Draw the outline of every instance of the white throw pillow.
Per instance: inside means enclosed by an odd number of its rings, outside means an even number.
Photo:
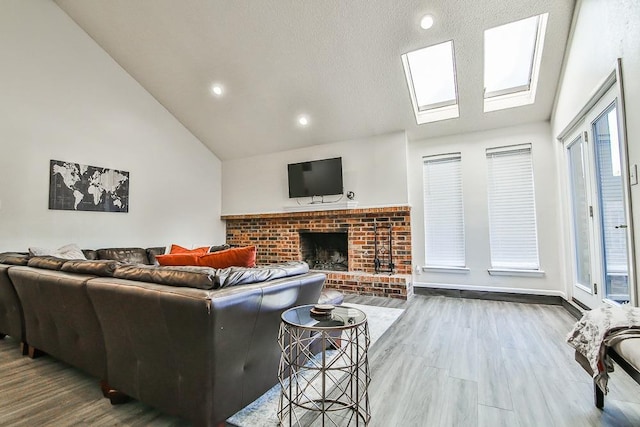
[[[46,256],[50,255],[53,251],[53,250],[45,248],[37,247],[29,247],[29,252],[30,256]]]
[[[86,260],[84,254],[80,248],[77,244],[69,244],[54,250],[48,248],[30,247],[29,251],[32,256],[52,256],[63,259]]]

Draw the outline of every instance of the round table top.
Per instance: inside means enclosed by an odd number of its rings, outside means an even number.
[[[359,309],[347,306],[337,306],[328,314],[324,316],[319,316],[315,315],[310,311],[317,305],[311,304],[291,308],[282,313],[281,317],[283,322],[292,326],[300,328],[317,330],[324,329],[349,329],[360,325],[366,322],[367,318],[365,313]]]

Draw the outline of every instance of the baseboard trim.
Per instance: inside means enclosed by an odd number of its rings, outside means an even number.
[[[554,295],[541,295],[521,293],[502,292],[475,290],[439,288],[421,287],[414,287],[414,292],[416,295],[437,296],[444,296],[458,298],[478,299],[536,304],[559,305],[563,305],[563,301],[565,301],[562,297]]]
[[[573,317],[579,320],[583,315],[588,309],[587,307],[584,307],[574,299],[573,301],[568,301],[563,299],[562,305]]]
[[[502,301],[535,304],[560,305],[571,315],[578,320],[582,318],[584,312],[590,310],[574,298],[571,302],[562,295],[547,295],[539,293],[527,293],[522,290],[518,290],[518,292],[509,292],[475,288],[471,289],[464,285],[456,288],[452,285],[434,284],[414,283],[414,295],[437,296],[443,296],[455,298],[463,298]]]
[[[524,288],[502,287],[496,287],[477,285],[455,284],[450,284],[427,282],[421,282],[418,280],[414,280],[414,287],[417,288],[421,287],[426,288],[451,289],[457,290],[478,291],[500,293],[508,293],[533,295],[556,296],[566,299],[567,298],[564,292],[555,290],[547,290]]]
[[[578,300],[574,298],[571,299],[570,303],[578,307],[579,309],[584,310],[589,310],[589,307],[584,304]]]

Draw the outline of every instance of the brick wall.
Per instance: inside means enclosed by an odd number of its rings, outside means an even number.
[[[349,272],[328,272],[327,286],[340,289],[345,292],[369,295],[405,298],[412,294],[411,277],[412,265],[410,209],[407,205],[394,207],[263,214],[239,215],[226,215],[221,218],[226,221],[226,235],[227,243],[237,245],[257,245],[257,261],[260,265],[302,259],[299,231],[321,232],[335,232],[347,230],[349,243],[348,254]],[[380,226],[391,224],[392,253],[395,269],[393,274],[385,273],[375,274],[374,227],[376,223]]]

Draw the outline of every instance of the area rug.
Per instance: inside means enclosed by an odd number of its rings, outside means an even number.
[[[277,410],[280,392],[280,385],[278,384],[243,409],[228,419],[227,423],[233,426],[240,427],[271,427],[278,426]],[[342,305],[360,309],[367,314],[370,339],[370,349],[375,343],[398,318],[404,310],[400,309],[346,303]]]

